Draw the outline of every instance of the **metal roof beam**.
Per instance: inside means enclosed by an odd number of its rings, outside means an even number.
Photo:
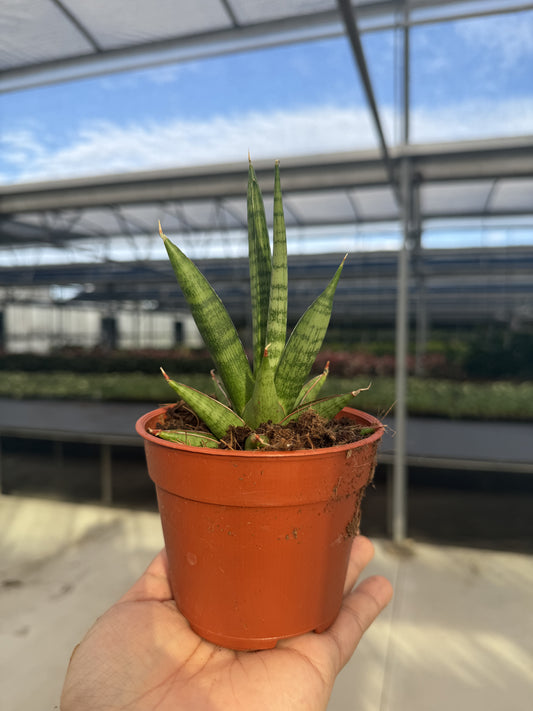
[[[111,204],[145,204],[155,202],[235,198],[242,198],[246,193],[246,171],[241,163],[140,172],[37,183],[31,183],[0,186],[0,215],[39,211],[107,206]],[[531,177],[533,161],[533,136],[497,141],[482,141],[451,144],[398,147],[390,150],[390,158],[396,165],[406,156],[412,161],[414,174],[421,185],[437,182],[523,177]],[[379,153],[375,151],[367,151],[283,159],[283,177],[284,195],[299,192],[359,189],[388,186],[388,178]],[[257,161],[254,165],[259,182],[264,184],[264,195],[271,193],[271,161]]]

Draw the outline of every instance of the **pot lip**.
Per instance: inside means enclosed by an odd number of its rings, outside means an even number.
[[[224,450],[186,445],[161,439],[147,432],[146,427],[148,421],[154,417],[161,415],[165,412],[168,406],[162,406],[146,413],[137,420],[135,427],[136,431],[145,441],[171,450],[176,450],[216,457],[228,457],[251,458],[255,460],[260,458],[299,457],[307,457],[332,452],[341,452],[345,450],[353,449],[380,440],[383,434],[385,427],[375,416],[358,409],[347,407],[343,408],[340,412],[354,415],[358,418],[363,418],[368,422],[368,426],[376,426],[376,431],[367,437],[355,442],[317,449],[305,449],[289,451],[262,451]]]

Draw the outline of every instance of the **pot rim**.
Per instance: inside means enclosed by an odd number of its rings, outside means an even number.
[[[137,433],[146,441],[168,449],[194,453],[201,453],[207,456],[251,458],[255,460],[264,457],[269,459],[283,457],[307,457],[322,454],[352,449],[380,440],[383,434],[385,427],[375,416],[358,409],[347,407],[343,408],[339,414],[344,413],[349,414],[367,426],[376,426],[376,432],[358,441],[324,448],[285,451],[237,450],[223,450],[204,447],[192,446],[161,439],[147,432],[146,427],[148,422],[153,418],[162,415],[166,410],[168,406],[162,406],[146,413],[137,420],[135,427]]]

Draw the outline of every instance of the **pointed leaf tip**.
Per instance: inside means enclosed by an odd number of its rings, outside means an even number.
[[[159,234],[160,236],[164,241],[168,239],[166,235],[163,233],[161,224],[160,220],[158,220]]]
[[[370,384],[366,387],[359,388],[358,390],[355,390],[351,392],[352,397],[354,397],[358,395],[359,393],[367,391],[371,388],[372,383],[368,383]]]
[[[163,367],[160,367],[160,370],[163,375],[167,381],[170,380],[169,376],[167,374],[164,370]]]

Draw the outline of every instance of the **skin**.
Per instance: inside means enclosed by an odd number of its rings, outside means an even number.
[[[182,709],[204,711],[260,711],[321,711],[325,710],[337,675],[353,654],[363,634],[392,598],[392,588],[388,580],[380,576],[369,577],[352,589],[363,570],[373,557],[373,547],[368,539],[359,535],[354,541],[346,580],[344,601],[337,619],[327,631],[320,634],[311,633],[279,642],[275,649],[258,652],[235,652],[215,646],[197,636],[177,609],[171,595],[165,551],[157,556],[142,576],[122,598],[99,618],[73,653],[67,672],[61,699],[61,711],[177,711]]]

